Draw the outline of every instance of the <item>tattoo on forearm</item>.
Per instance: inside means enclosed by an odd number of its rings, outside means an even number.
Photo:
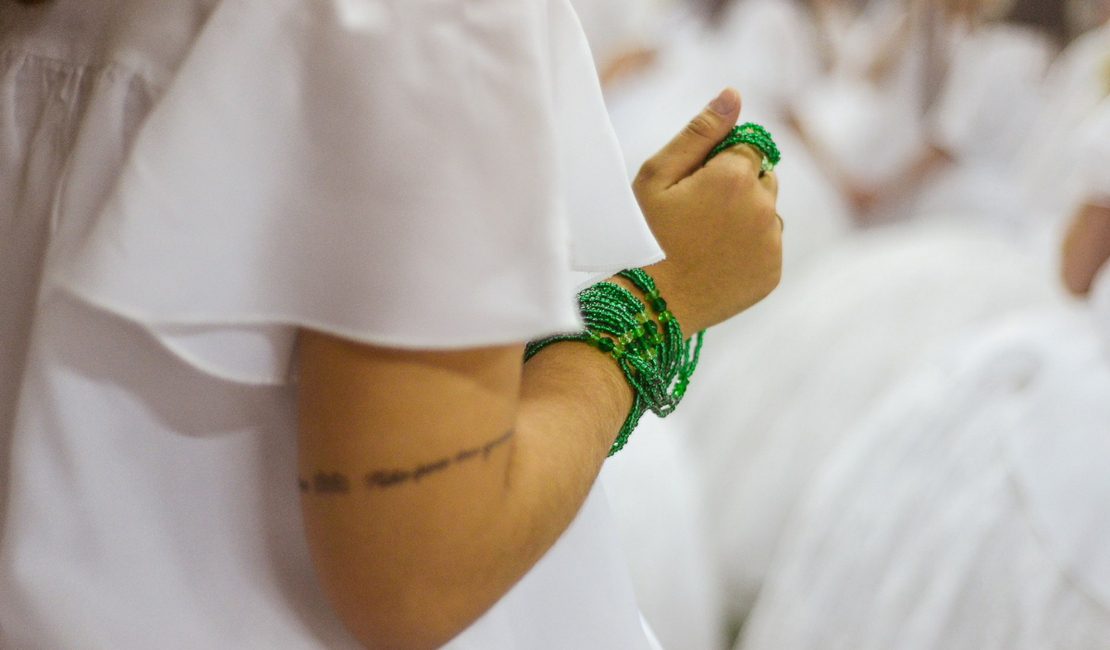
[[[427,477],[447,470],[451,467],[480,457],[486,461],[495,449],[509,442],[514,433],[511,429],[500,437],[479,446],[460,451],[453,456],[422,464],[410,469],[398,469],[378,470],[367,473],[364,477],[363,486],[370,491],[388,488],[410,482],[418,482]],[[352,482],[346,475],[339,473],[319,471],[310,480],[298,478],[299,489],[303,493],[314,493],[320,495],[345,495],[351,492]]]

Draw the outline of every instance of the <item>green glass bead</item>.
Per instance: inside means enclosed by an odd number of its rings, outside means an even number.
[[[643,324],[643,330],[642,330],[645,335],[649,335],[653,334],[658,330],[656,325],[653,321],[649,320]]]
[[[671,322],[674,318],[672,313],[668,311],[664,311],[658,315],[659,323],[664,324]]]
[[[659,298],[660,294],[657,289],[653,289],[645,294],[645,296],[649,302]]]
[[[620,336],[618,340],[621,344],[626,345],[632,342],[636,338],[632,334],[632,332],[627,332]]]
[[[653,311],[658,314],[661,314],[667,310],[667,304],[665,300],[661,297],[657,297],[651,300],[650,305]]]
[[[610,353],[615,349],[615,344],[610,338],[601,337],[597,342],[596,346],[603,352]]]

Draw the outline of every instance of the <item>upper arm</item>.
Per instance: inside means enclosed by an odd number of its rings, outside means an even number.
[[[475,549],[481,566],[483,535],[508,514],[501,509],[512,453],[512,428],[516,412],[523,352],[521,345],[454,351],[405,351],[353,343],[327,335],[304,331],[300,341],[299,432],[299,468],[306,532],[315,567],[331,604],[357,638],[369,647],[407,648],[438,647],[495,602],[505,589],[492,568],[488,586],[457,560],[459,549]]]

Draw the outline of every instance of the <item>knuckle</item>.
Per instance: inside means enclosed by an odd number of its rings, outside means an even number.
[[[660,173],[661,164],[655,156],[645,161],[639,169],[633,181],[633,185],[643,185],[651,182]]]
[[[710,118],[703,114],[699,114],[685,126],[684,131],[688,134],[698,138],[711,139],[716,135],[716,125]]]

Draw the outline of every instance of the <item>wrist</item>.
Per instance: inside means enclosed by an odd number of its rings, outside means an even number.
[[[668,310],[673,314],[675,319],[681,328],[683,339],[688,340],[697,333],[709,327],[703,320],[697,317],[700,312],[680,289],[679,283],[674,280],[673,265],[667,259],[642,269],[653,279],[661,297],[666,300]],[[642,293],[635,288],[632,282],[620,276],[616,276],[607,281],[621,286],[629,290],[636,296],[642,299]]]

